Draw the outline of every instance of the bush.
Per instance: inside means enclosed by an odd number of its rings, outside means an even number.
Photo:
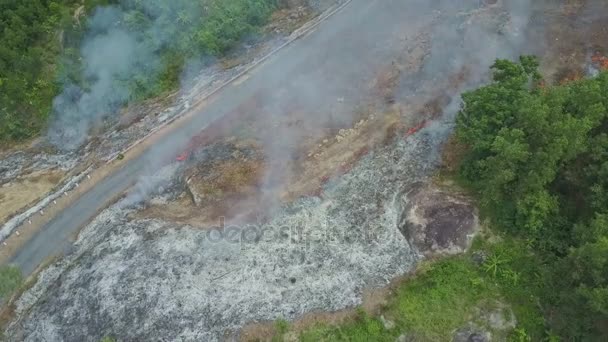
[[[493,66],[494,80],[491,84],[463,95],[464,105],[457,118],[456,137],[467,149],[461,162],[460,175],[475,192],[482,208],[492,222],[512,236],[528,241],[535,252],[535,258],[525,262],[536,268],[542,290],[538,292],[541,304],[547,310],[549,328],[566,340],[608,339],[608,332],[598,328],[608,320],[608,71],[596,77],[553,87],[544,86],[536,70],[538,64],[533,57],[522,57],[519,63],[499,59]],[[497,265],[487,265],[492,272],[497,273]]]
[[[80,55],[80,48],[84,38],[90,38],[86,18],[73,18],[74,13],[83,3],[79,0],[30,0],[26,1],[8,0],[0,3],[0,23],[3,28],[0,32],[0,133],[0,143],[4,144],[29,138],[36,135],[45,127],[52,108],[52,102],[66,84],[75,84],[86,90],[89,82],[83,74],[84,65]],[[115,79],[116,85],[127,85],[130,91],[126,101],[140,101],[176,88],[185,62],[190,58],[222,56],[265,23],[276,6],[276,0],[205,0],[201,1],[179,0],[174,1],[162,0],[139,1],[121,0],[85,0],[84,5],[89,14],[99,5],[115,5],[121,12],[123,17],[115,25],[135,33],[141,33],[153,23],[164,38],[143,34],[138,34],[138,42],[143,46],[152,47],[159,58],[160,64],[142,65],[125,79]]]

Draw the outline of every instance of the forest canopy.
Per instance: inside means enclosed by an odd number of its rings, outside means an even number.
[[[499,59],[492,68],[494,76],[492,83],[463,95],[463,107],[457,118],[456,138],[466,148],[460,166],[460,176],[476,194],[483,211],[493,224],[512,236],[527,240],[541,266],[542,290],[538,293],[550,328],[566,340],[599,338],[608,323],[608,71],[596,77],[549,87],[544,85],[537,70],[538,64],[536,58],[525,56],[517,63]]]

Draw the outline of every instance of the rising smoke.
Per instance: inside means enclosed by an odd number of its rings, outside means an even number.
[[[344,11],[331,19],[332,25],[323,26],[322,33],[310,36],[282,52],[262,69],[249,78],[241,91],[231,88],[219,103],[208,107],[201,117],[220,117],[240,111],[256,120],[255,139],[262,144],[268,167],[262,186],[264,190],[292,182],[295,175],[289,165],[303,144],[310,142],[311,137],[332,128],[350,127],[358,117],[361,108],[368,108],[372,103],[372,111],[383,112],[385,103],[377,95],[373,85],[380,72],[390,65],[410,70],[402,72],[395,88],[395,97],[398,102],[411,107],[439,96],[447,97],[443,104],[443,121],[450,122],[459,109],[459,93],[489,79],[489,67],[496,58],[514,58],[525,51],[526,35],[531,9],[531,0],[499,1],[491,5],[479,0],[458,1],[444,0],[394,0],[376,1],[355,0]],[[449,133],[449,126],[435,124],[426,129],[441,139]],[[139,195],[156,191],[149,181],[141,180],[137,187]],[[194,120],[189,134],[198,134],[208,122]],[[425,57],[421,60],[411,57],[408,50],[423,49]],[[417,113],[403,112],[406,122]],[[445,84],[450,78],[460,79],[456,85]],[[162,146],[165,152],[174,153],[169,146]],[[152,174],[146,174],[145,179],[155,178]],[[264,198],[269,202],[277,202],[271,198]],[[250,101],[250,105],[240,106]]]
[[[276,164],[281,165],[293,155],[298,147],[312,132],[325,130],[329,127],[349,127],[357,117],[360,108],[373,104],[372,111],[382,112],[386,108],[373,89],[373,85],[380,72],[391,66],[403,69],[394,91],[397,101],[412,107],[421,102],[431,101],[442,94],[449,98],[442,106],[445,121],[451,121],[458,110],[462,91],[475,87],[489,79],[489,68],[497,58],[516,58],[527,50],[526,35],[532,9],[530,0],[492,1],[472,0],[462,1],[440,0],[390,0],[375,2],[355,0],[350,9],[332,20],[357,22],[361,28],[352,31],[326,32],[327,37],[343,37],[339,39],[322,37],[317,40],[310,38],[311,51],[303,51],[295,62],[277,70],[281,77],[268,79],[263,96],[267,100],[260,113],[271,113],[267,117],[273,131],[264,133],[259,138],[264,144],[264,150],[271,160],[278,160]],[[302,119],[299,125],[273,125],[286,115]],[[420,48],[426,51],[423,60],[410,59],[408,51]],[[285,169],[279,170],[271,169],[270,178],[290,178]],[[445,84],[450,78],[461,78],[456,85]],[[417,114],[404,112],[405,117]],[[414,122],[424,118],[413,118]],[[411,66],[412,71],[404,70]]]
[[[247,96],[261,99],[258,107],[247,109],[268,128],[257,133],[270,166],[265,183],[289,182],[291,171],[283,167],[285,161],[293,157],[303,140],[309,138],[311,132],[324,130],[328,127],[348,127],[355,120],[358,109],[377,100],[375,92],[371,89],[378,72],[387,66],[417,64],[411,71],[401,73],[395,96],[400,103],[429,101],[437,92],[420,90],[424,88],[442,87],[446,80],[467,68],[467,72],[461,83],[444,92],[450,99],[444,104],[448,122],[457,110],[461,92],[488,79],[488,68],[496,58],[513,58],[525,51],[527,29],[531,11],[532,0],[470,0],[462,1],[440,0],[392,0],[376,1],[354,0],[352,4],[342,13],[331,19],[333,25],[325,25],[319,35],[312,35],[283,52],[266,68],[248,81],[249,95],[235,95],[233,101],[212,113],[203,113],[199,116],[219,117],[235,109]],[[191,8],[195,2],[183,0],[179,1],[158,0],[151,2],[142,2],[153,20],[140,31],[129,30],[124,21],[132,14],[116,7],[99,8],[90,20],[90,29],[82,46],[87,88],[69,85],[55,101],[56,118],[48,135],[59,147],[76,148],[85,141],[90,128],[98,124],[132,96],[126,82],[142,74],[156,72],[160,66],[160,49],[176,36],[176,31],[191,20],[176,20],[185,13],[200,13],[200,8]],[[144,181],[152,176],[150,170],[138,187],[141,199],[156,187],[156,182]],[[180,138],[196,134],[206,125],[207,121],[196,121]],[[423,48],[425,57],[421,60],[409,60],[408,50]],[[155,150],[155,154],[172,154],[181,142]],[[298,125],[275,124],[288,117],[297,118]],[[167,158],[155,156],[150,158],[162,160]],[[158,164],[146,169],[157,170]],[[353,30],[351,22],[359,26]]]
[[[114,114],[125,103],[137,96],[138,87],[154,87],[148,84],[161,69],[163,49],[176,44],[177,33],[190,30],[205,17],[204,8],[201,2],[183,0],[175,1],[163,0],[141,1],[122,0],[120,5],[96,8],[87,22],[87,29],[80,48],[83,68],[82,75],[83,81],[78,84],[68,83],[60,95],[56,97],[53,103],[53,117],[48,134],[49,140],[60,149],[75,149],[85,142],[91,129],[101,124],[104,119]]]

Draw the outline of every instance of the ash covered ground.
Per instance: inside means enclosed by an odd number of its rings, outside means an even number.
[[[281,318],[293,319],[306,312],[342,309],[360,304],[362,291],[365,287],[386,285],[390,279],[412,270],[420,257],[399,232],[400,197],[407,184],[424,179],[434,167],[438,156],[433,136],[422,133],[419,137],[402,140],[373,152],[351,171],[325,189],[323,199],[316,197],[303,198],[280,209],[270,221],[257,225],[225,226],[223,239],[219,237],[219,230],[205,230],[188,226],[180,226],[159,220],[130,220],[126,217],[133,209],[121,209],[119,204],[107,210],[82,232],[73,255],[42,274],[40,282],[20,300],[18,313],[27,313],[27,318],[14,327],[13,335],[16,339],[81,341],[92,340],[108,335],[116,335],[125,340],[218,340],[227,333],[232,334],[248,322]]]
[[[142,214],[151,207],[168,205],[188,191],[183,179],[184,167],[174,163],[164,168],[147,181],[156,191],[143,203],[128,197],[103,212],[81,232],[71,254],[42,272],[37,283],[16,302],[16,318],[6,331],[10,340],[95,341],[106,335],[129,341],[150,340],[214,341],[238,335],[239,329],[248,323],[281,318],[294,319],[309,312],[338,310],[358,305],[364,288],[383,286],[396,277],[412,271],[427,251],[418,249],[430,245],[434,249],[433,241],[407,241],[402,220],[410,208],[407,196],[413,184],[428,181],[439,161],[441,147],[458,107],[458,93],[487,79],[487,68],[496,57],[513,57],[525,51],[528,23],[534,10],[528,1],[504,2],[487,1],[487,6],[473,0],[462,8],[448,1],[435,3],[437,13],[417,32],[409,32],[402,51],[406,58],[388,63],[387,72],[374,85],[381,103],[373,109],[377,113],[399,112],[399,123],[381,132],[384,138],[370,144],[352,165],[334,165],[339,170],[323,182],[321,191],[300,192],[296,199],[278,200],[273,197],[270,205],[260,199],[257,205],[269,207],[263,217],[227,221],[223,228],[185,224],[159,216]],[[437,120],[414,134],[407,134],[412,126],[418,126],[420,119]],[[448,243],[444,246],[452,254],[454,246]],[[464,249],[462,236],[455,236]],[[446,226],[446,218],[442,217],[439,224]],[[475,231],[463,229],[468,235]]]
[[[47,137],[41,137],[27,146],[0,152],[0,218],[2,239],[13,233],[17,226],[30,216],[29,211],[37,212],[46,207],[49,200],[59,195],[71,183],[78,182],[78,178],[84,169],[94,170],[117,156],[130,146],[151,134],[168,122],[187,113],[195,103],[205,98],[225,83],[257,63],[269,53],[290,39],[302,25],[327,10],[342,3],[344,0],[296,0],[290,2],[257,37],[253,37],[224,60],[194,65],[183,74],[182,88],[177,92],[128,107],[106,118],[90,132],[87,142],[76,150],[64,150],[59,146],[54,146]],[[20,220],[13,219],[21,216]]]

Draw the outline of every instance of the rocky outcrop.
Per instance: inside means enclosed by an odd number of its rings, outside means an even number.
[[[517,326],[517,320],[510,306],[499,301],[495,301],[480,307],[476,308],[471,320],[464,326],[455,331],[452,340],[454,342],[478,342],[501,341],[507,341],[509,333]]]
[[[399,229],[406,239],[422,254],[428,257],[444,255],[458,254],[468,249],[474,236],[478,230],[478,218],[475,207],[463,196],[444,191],[431,184],[416,183],[403,193],[400,199],[401,207],[401,216],[399,222]]]
[[[232,195],[243,196],[253,191],[262,176],[264,163],[263,157],[257,148],[252,145],[243,145],[227,142],[222,142],[206,146],[194,152],[190,161],[183,172],[183,184],[196,206],[202,206],[207,203],[220,201]]]
[[[491,333],[482,328],[472,325],[460,329],[456,331],[453,338],[452,342],[488,342],[492,340],[492,336]]]

